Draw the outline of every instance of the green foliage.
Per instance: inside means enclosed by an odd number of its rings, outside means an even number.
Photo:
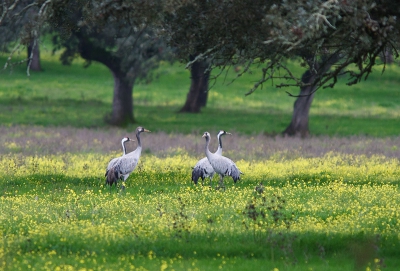
[[[207,107],[199,114],[182,114],[176,113],[183,104],[190,85],[189,72],[181,65],[164,63],[156,72],[152,81],[136,83],[134,92],[135,116],[138,123],[155,131],[178,132],[186,133],[218,130],[222,127],[228,131],[249,134],[267,133],[272,134],[281,132],[289,124],[295,99],[287,95],[285,90],[295,94],[299,91],[295,88],[279,89],[267,85],[248,96],[243,96],[252,86],[258,76],[257,72],[246,75],[229,84],[236,74],[233,70],[228,72],[225,81],[221,76],[210,91]],[[70,66],[63,66],[58,63],[57,56],[50,56],[44,48],[42,55],[42,65],[45,71],[27,77],[23,66],[18,66],[13,70],[0,73],[1,84],[0,89],[0,121],[3,125],[30,124],[46,126],[105,127],[104,116],[111,111],[113,80],[111,74],[104,66],[94,63],[88,68],[83,68],[83,61],[79,61]],[[323,135],[363,135],[384,136],[399,135],[400,128],[397,124],[399,115],[400,94],[397,87],[400,69],[393,65],[388,67],[383,75],[378,72],[372,74],[369,80],[352,87],[345,86],[345,80],[341,80],[334,89],[319,90],[316,95],[310,113],[310,129],[312,134]]]
[[[166,16],[166,38],[173,46],[177,46],[179,54],[184,57],[193,52],[201,59],[207,59],[213,67],[227,67],[238,64],[258,62],[263,64],[262,74],[257,78],[259,83],[267,82],[279,86],[305,86],[307,82],[302,82],[301,75],[293,73],[292,66],[287,65],[287,59],[302,57],[302,65],[316,73],[310,85],[334,85],[342,74],[348,75],[350,85],[355,84],[368,77],[384,53],[390,52],[397,58],[400,45],[399,20],[400,10],[394,0],[373,1],[369,0],[341,1],[298,0],[264,1],[257,0],[229,1],[212,1],[202,2],[182,0],[177,7]],[[330,62],[329,58],[336,59],[331,71],[319,68],[321,62]],[[256,89],[260,84],[256,84],[252,90]],[[288,81],[282,82],[282,77]]]

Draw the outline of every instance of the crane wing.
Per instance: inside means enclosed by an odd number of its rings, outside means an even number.
[[[193,169],[192,174],[192,179],[196,185],[199,178],[200,178],[203,180],[207,177],[213,178],[212,177],[214,174],[214,170],[207,158],[207,157],[204,158],[198,161]]]

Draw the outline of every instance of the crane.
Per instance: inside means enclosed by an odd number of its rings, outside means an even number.
[[[195,184],[197,184],[199,178],[203,179],[202,180],[202,184],[204,185],[204,179],[207,177],[211,178],[210,179],[210,187],[212,184],[212,179],[215,173],[214,169],[213,168],[207,158],[208,157],[203,158],[197,162],[192,171],[192,179]],[[221,137],[224,135],[231,135],[231,133],[229,133],[223,130],[220,130],[217,136],[218,140],[218,148],[215,154],[222,155],[222,141]]]
[[[118,158],[115,162],[111,167],[106,173],[106,184],[113,185],[114,183],[116,184],[119,179],[123,179],[124,182],[129,176],[131,172],[133,172],[137,165],[140,157],[141,156],[142,146],[140,138],[140,134],[143,132],[150,132],[150,131],[140,126],[136,130],[136,136],[138,144],[137,148],[133,151],[129,153]]]
[[[106,173],[105,176],[107,176],[108,171],[111,169],[118,160],[119,159],[124,155],[126,155],[126,148],[125,143],[129,141],[136,141],[134,140],[133,140],[128,137],[124,137],[121,141],[121,145],[122,145],[123,152],[122,156],[114,158],[110,161],[107,167]],[[106,182],[107,184],[107,179]],[[112,185],[111,183],[110,185]]]
[[[220,180],[219,187],[225,188],[223,181],[224,176],[231,176],[235,183],[239,180],[240,180],[240,174],[243,174],[242,173],[237,167],[235,163],[230,159],[224,156],[209,152],[209,144],[211,136],[210,136],[209,132],[205,132],[202,137],[206,139],[205,153],[208,160],[216,173],[220,175]]]

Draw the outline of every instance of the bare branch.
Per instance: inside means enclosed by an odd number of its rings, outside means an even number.
[[[40,8],[39,13],[38,11],[38,16],[41,17],[43,12],[44,15],[45,11],[45,10],[48,4],[50,4],[52,0],[46,0],[48,1],[44,2]]]
[[[17,17],[21,16],[22,12],[23,13],[30,8],[36,6],[38,6],[38,4],[39,3],[35,2],[33,3],[32,3],[26,6],[19,12],[14,14],[12,17]]]
[[[32,32],[33,36],[33,41],[31,53],[28,59],[28,63],[26,72],[28,77],[30,76],[30,69],[33,57],[35,47],[38,46],[38,32],[40,27],[40,23],[37,27],[38,28],[34,28]],[[47,5],[49,5],[50,4],[52,0],[46,0],[41,6],[38,13],[38,20],[42,19],[42,16],[45,14]]]
[[[335,81],[328,86],[333,87],[334,85],[337,81],[337,74],[342,69],[336,69],[334,73],[327,73],[331,66],[339,60],[341,56],[340,55],[340,51],[336,51],[336,52],[332,54],[323,62],[315,69],[310,68],[309,70],[316,75],[316,77],[314,81],[307,84],[303,82],[300,83],[302,84],[295,84],[298,86],[303,87],[310,86],[314,86],[312,87],[316,88],[309,93],[304,95],[294,95],[286,91],[287,94],[292,97],[301,97],[310,96],[314,94],[319,88],[323,86],[329,81],[333,78],[334,80]],[[347,63],[345,66],[349,65]]]
[[[273,68],[274,66],[272,62],[270,62],[268,66],[267,64],[267,67],[262,69],[263,72],[262,77],[259,81],[255,83],[252,89],[246,93],[245,92],[245,96],[247,96],[251,94],[261,85],[268,80],[272,78],[273,72]],[[268,70],[269,70],[272,69],[272,73],[267,77]]]
[[[240,77],[248,71],[253,63],[254,63],[253,60],[250,60],[243,70],[242,72],[238,73],[236,77],[229,82],[228,85],[232,84],[236,79]]]
[[[28,59],[27,71],[26,71],[27,73],[28,78],[30,75],[30,69],[33,57],[34,51],[33,49],[37,46],[37,36],[36,38],[37,34],[35,30],[34,29],[35,34],[34,32],[34,39],[33,41],[31,53]]]
[[[3,12],[1,17],[0,18],[0,25],[1,25],[4,19],[8,12],[10,12],[14,10],[19,1],[20,0],[15,0],[13,4],[9,7],[7,9],[7,4],[5,0],[3,0]]]
[[[186,66],[186,69],[190,67],[191,65],[197,61],[202,59],[214,50],[220,46],[218,45],[214,46],[214,47],[207,50],[203,53],[201,53],[196,56],[194,60],[188,62]]]
[[[21,44],[20,42],[19,42],[10,53],[3,68],[4,71],[9,65],[12,66],[14,65],[11,62],[12,57],[15,52],[20,48]]]
[[[316,20],[318,20],[318,18],[320,18],[324,20],[330,27],[336,30],[336,26],[335,28],[328,20],[326,16],[318,13],[313,13],[315,14],[311,15],[317,18]]]

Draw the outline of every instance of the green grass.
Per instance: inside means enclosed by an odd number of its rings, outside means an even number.
[[[142,270],[157,270],[168,265],[168,270],[275,270],[340,270],[354,270],[355,266],[363,270],[368,266],[375,271],[385,266],[385,270],[396,270],[400,262],[400,243],[398,231],[400,221],[399,172],[398,161],[381,157],[369,157],[331,154],[318,158],[296,158],[288,160],[238,161],[238,165],[245,174],[238,184],[226,179],[226,192],[190,184],[190,167],[197,160],[185,154],[177,155],[161,159],[151,155],[143,155],[139,169],[127,179],[125,190],[103,187],[104,180],[101,176],[108,157],[94,154],[65,154],[61,156],[25,156],[16,154],[3,156],[0,167],[4,173],[0,178],[0,218],[3,237],[0,242],[0,266],[10,270],[56,270],[68,269],[125,270],[133,266]],[[264,191],[260,194],[254,192],[254,188],[261,180],[264,184]]]
[[[148,83],[141,82],[134,86],[134,115],[138,124],[167,132],[176,131],[186,133],[197,131],[225,129],[246,134],[266,133],[271,134],[282,132],[290,122],[294,99],[288,96],[285,91],[295,94],[299,91],[295,88],[277,89],[268,84],[248,97],[244,95],[258,79],[257,70],[241,77],[232,83],[228,84],[237,75],[231,70],[227,75],[223,74],[211,90],[207,107],[203,109],[201,114],[182,114],[176,113],[183,104],[190,84],[189,73],[181,63],[172,65],[165,63],[155,73],[154,78]],[[71,66],[62,66],[57,60],[56,56],[52,56],[44,51],[42,59],[43,72],[33,72],[28,79],[24,66],[18,66],[11,72],[7,70],[0,73],[0,122],[4,125],[13,125],[17,124],[46,126],[51,125],[83,127],[106,127],[104,116],[110,112],[113,89],[113,80],[111,74],[104,66],[95,63],[86,69],[79,60]],[[310,113],[310,130],[313,135],[338,135],[342,136],[355,135],[390,136],[400,134],[400,127],[397,123],[400,115],[400,93],[398,89],[400,68],[392,64],[382,76],[378,67],[367,81],[351,87],[346,86],[343,77],[334,89],[322,89],[317,92]],[[300,75],[301,70],[295,69]],[[0,62],[5,62],[4,56]]]
[[[144,151],[139,166],[126,182],[126,189],[104,187],[104,167],[115,153],[98,153],[96,146],[105,138],[97,134],[94,139],[82,140],[86,151],[71,153],[65,151],[56,155],[45,155],[47,149],[69,146],[68,131],[54,136],[67,142],[59,146],[53,141],[45,141],[52,133],[39,132],[41,140],[29,142],[32,138],[16,130],[15,138],[25,138],[26,142],[0,138],[4,148],[10,152],[0,155],[0,270],[275,270],[397,270],[400,265],[400,241],[398,231],[400,227],[400,169],[398,160],[380,155],[348,155],[332,152],[320,157],[303,157],[300,149],[298,155],[285,156],[285,149],[270,153],[265,161],[261,152],[253,162],[244,152],[237,164],[244,173],[240,182],[235,184],[227,177],[225,192],[194,185],[190,182],[191,167],[196,163],[198,154],[187,154],[184,149],[172,149],[162,158],[154,156],[151,151]],[[139,83],[134,88],[135,116],[138,123],[155,132],[202,133],[205,129],[212,132],[222,128],[231,132],[247,134],[280,132],[289,124],[294,100],[281,90],[266,85],[248,97],[243,96],[257,79],[257,74],[245,75],[229,86],[220,79],[210,92],[208,106],[199,114],[182,114],[176,113],[183,104],[190,84],[188,72],[179,64],[163,64],[150,83]],[[45,71],[27,77],[23,66],[0,73],[0,123],[4,126],[23,125],[89,127],[101,130],[109,130],[103,119],[111,107],[113,81],[108,69],[96,63],[84,70],[81,60],[69,67],[62,66],[44,50],[42,64]],[[392,65],[383,76],[375,72],[368,81],[353,87],[346,87],[343,80],[333,89],[318,91],[311,110],[310,129],[313,134],[334,136],[369,135],[384,137],[399,134],[400,95],[397,87],[400,69]],[[253,192],[261,181],[265,191],[261,194]],[[24,155],[24,148],[29,148],[34,155]],[[387,147],[397,151],[398,146],[391,143]],[[236,75],[229,72],[227,82]]]

